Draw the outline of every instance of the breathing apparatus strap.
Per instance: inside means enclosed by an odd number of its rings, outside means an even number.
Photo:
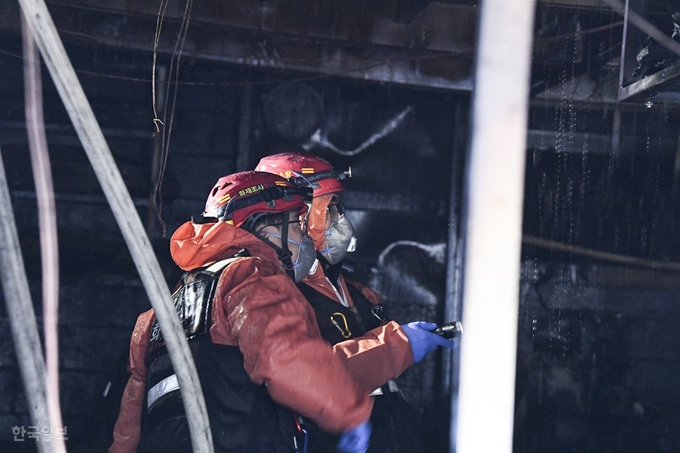
[[[277,251],[279,258],[282,262],[286,271],[290,277],[294,280],[295,276],[294,271],[294,267],[291,259],[292,257],[292,253],[288,247],[289,211],[283,212],[282,229],[281,234],[282,244],[281,249]]]

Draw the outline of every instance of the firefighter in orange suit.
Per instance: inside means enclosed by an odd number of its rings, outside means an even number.
[[[346,255],[355,249],[356,240],[352,224],[344,214],[344,207],[340,199],[346,173],[336,170],[324,159],[304,153],[281,153],[262,158],[256,167],[257,171],[271,172],[287,178],[298,186],[313,188],[313,198],[305,218],[307,229],[317,251],[319,259],[298,286],[307,299],[314,308],[322,336],[337,348],[361,348],[365,354],[348,351],[348,355],[354,354],[352,372],[374,399],[374,407],[371,419],[373,430],[368,453],[408,452],[417,453],[423,451],[422,433],[416,412],[407,403],[394,380],[404,370],[395,368],[394,353],[398,357],[404,349],[412,350],[414,362],[418,362],[428,353],[440,346],[452,347],[452,343],[429,332],[437,326],[431,323],[415,322],[400,326],[395,322],[387,319],[379,296],[370,288],[344,277],[340,272]],[[310,447],[320,451],[330,451],[338,437],[311,422],[309,427],[310,435]],[[406,335],[400,336],[384,334],[395,329],[402,329]]]

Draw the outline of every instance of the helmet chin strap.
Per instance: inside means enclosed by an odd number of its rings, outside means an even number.
[[[275,250],[280,261],[282,262],[287,274],[294,280],[295,279],[294,266],[292,262],[292,253],[288,247],[288,231],[289,221],[288,210],[283,213],[281,237],[282,244],[280,247],[259,233],[249,226],[243,225],[242,227],[274,249]]]

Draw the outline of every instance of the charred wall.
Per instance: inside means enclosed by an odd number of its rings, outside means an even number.
[[[568,452],[677,451],[680,446],[677,430],[680,414],[677,409],[680,396],[673,382],[679,362],[676,328],[679,316],[677,224],[678,226],[677,113],[667,106],[644,106],[624,105],[596,110],[574,106],[566,97],[561,104],[536,106],[530,114],[530,128],[537,132],[527,155],[524,214],[515,426],[515,452]]]
[[[570,76],[588,77],[563,60],[548,80],[558,94],[551,99],[533,99],[528,138],[520,303],[515,452],[665,452],[678,450],[677,335],[678,195],[677,148],[678,112],[669,106],[617,105],[572,100],[567,93]],[[378,289],[394,319],[404,322],[416,319],[443,321],[450,236],[459,233],[467,125],[468,95],[383,83],[344,79],[271,67],[267,69],[185,57],[178,67],[163,53],[157,63],[159,115],[169,136],[155,131],[151,79],[152,54],[147,50],[127,51],[101,45],[70,43],[67,48],[154,247],[170,287],[180,275],[168,253],[168,238],[178,225],[201,212],[207,191],[220,175],[252,168],[262,155],[301,147],[353,170],[343,199],[360,238],[354,277]],[[55,184],[59,228],[61,276],[60,315],[62,408],[69,431],[69,452],[89,452],[105,450],[125,373],[127,343],[137,315],[150,306],[112,214],[48,76],[44,70],[46,120]],[[0,149],[7,171],[35,308],[40,319],[40,261],[36,204],[25,131],[21,52],[16,34],[0,34]],[[433,356],[407,372],[398,383],[422,416],[428,432],[427,451],[444,451],[448,444],[450,388],[443,384],[441,356]],[[35,451],[32,441],[14,442],[11,427],[30,425],[4,305],[0,304],[0,451]],[[375,56],[361,48],[362,59]],[[263,43],[261,52],[274,52]],[[156,188],[162,166],[162,183]]]

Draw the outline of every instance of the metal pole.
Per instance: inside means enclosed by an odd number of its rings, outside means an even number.
[[[178,377],[192,440],[194,453],[213,453],[213,448],[206,407],[194,362],[170,297],[168,288],[147,236],[122,178],[65,50],[46,6],[43,0],[18,0],[57,89],[97,176],[114,215],[120,227],[157,317],[175,372]]]
[[[469,107],[468,103],[459,102],[456,106],[455,115],[455,122],[456,132],[452,149],[451,181],[449,215],[449,227],[447,249],[446,293],[444,316],[444,321],[460,320],[462,312],[464,242],[460,239],[466,236],[461,227],[465,222],[465,214],[461,206],[464,157],[467,146],[467,132],[469,125],[468,117]],[[456,449],[456,434],[459,388],[460,348],[456,348],[449,353],[445,352],[443,356],[442,373],[442,387],[445,392],[450,392],[449,411],[449,452],[454,453]]]
[[[480,29],[473,107],[471,148],[467,178],[467,215],[463,318],[466,333],[461,339],[461,358],[457,442],[459,453],[499,453],[512,451],[518,308],[519,304],[519,274],[526,146],[526,131],[534,9],[535,0],[486,0],[481,4]]]

